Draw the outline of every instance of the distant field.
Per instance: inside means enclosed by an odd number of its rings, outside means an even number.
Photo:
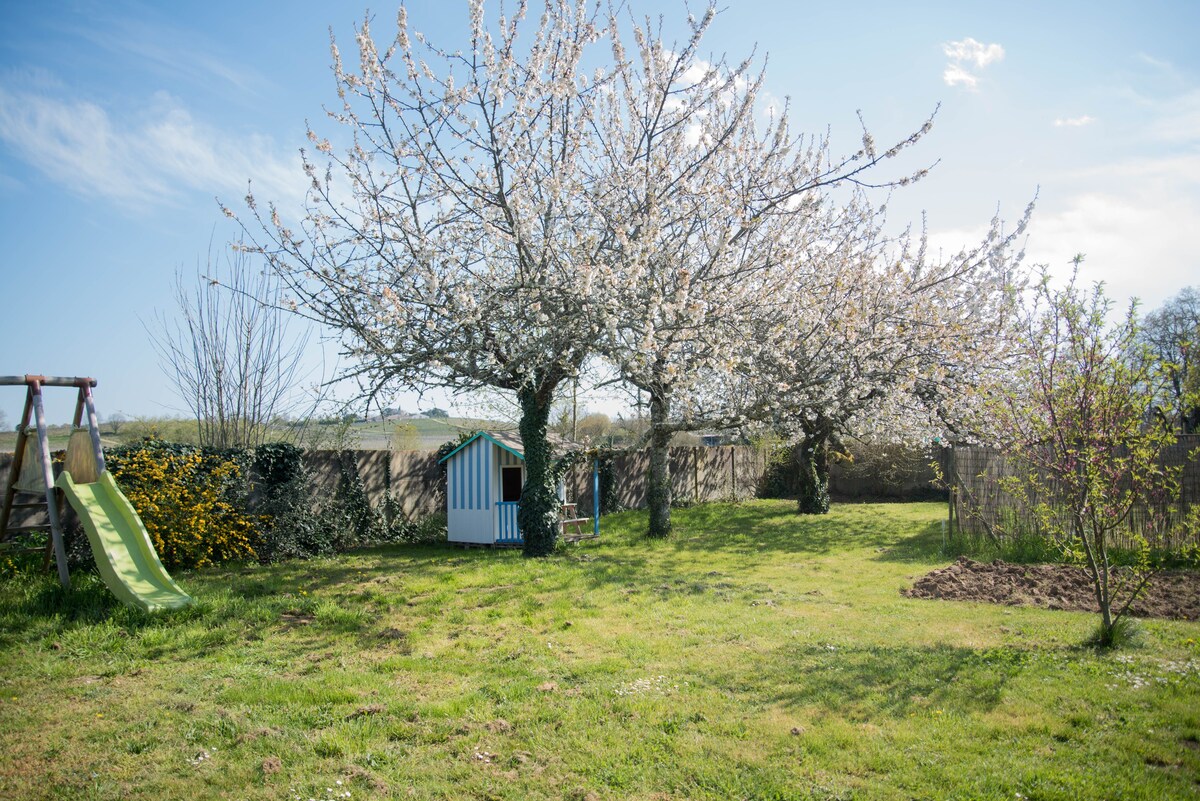
[[[397,421],[357,423],[353,429],[357,442],[354,446],[365,450],[387,449],[390,444],[400,450],[435,450],[445,442],[457,439],[460,434],[481,429],[500,430],[512,428],[512,424],[499,422],[466,418],[427,418],[422,417]]]
[[[350,429],[347,446],[359,449],[380,450],[392,447],[404,450],[435,450],[445,442],[457,439],[461,432],[483,429],[502,430],[514,427],[508,423],[465,418],[420,418],[399,421],[355,423]],[[180,419],[136,420],[120,423],[115,433],[111,424],[101,424],[102,443],[107,447],[136,442],[148,436],[179,442],[196,442],[196,427],[194,421]],[[65,449],[70,433],[70,426],[56,425],[48,428],[51,450]],[[336,425],[316,425],[315,430],[323,436],[317,447],[334,447]],[[0,431],[0,453],[13,453],[16,442],[16,431]],[[280,430],[276,439],[288,441],[292,432]]]

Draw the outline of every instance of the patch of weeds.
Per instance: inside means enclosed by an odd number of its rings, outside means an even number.
[[[1103,624],[1098,624],[1086,643],[1104,649],[1119,649],[1140,647],[1145,641],[1145,632],[1143,626],[1136,620],[1128,616],[1123,616],[1114,622],[1111,628],[1105,628]]]

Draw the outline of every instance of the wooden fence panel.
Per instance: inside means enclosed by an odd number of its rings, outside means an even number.
[[[353,451],[305,451],[304,458],[311,476],[315,493],[319,496],[333,495],[341,483],[343,464],[350,470],[356,470],[364,485],[364,489],[370,503],[378,508],[383,504],[388,488],[388,467],[390,467],[390,486],[393,497],[398,501],[405,516],[414,519],[438,512],[444,512],[444,498],[436,452],[414,451],[357,450]]]
[[[445,510],[444,490],[435,453],[428,451],[353,450],[347,451],[316,450],[304,452],[304,460],[311,477],[314,499],[331,497],[341,485],[343,468],[356,471],[371,504],[380,509],[388,491],[390,467],[390,490],[405,516],[416,519]],[[673,488],[677,502],[690,503],[748,499],[756,496],[767,462],[766,453],[747,446],[723,446],[719,447],[672,447],[669,452]],[[615,500],[619,508],[644,508],[646,501],[646,475],[650,460],[646,451],[614,453],[611,457]],[[565,478],[567,496],[577,503],[581,516],[592,516],[592,465],[589,460],[573,467]],[[12,458],[10,453],[0,453],[0,481],[4,478]]]

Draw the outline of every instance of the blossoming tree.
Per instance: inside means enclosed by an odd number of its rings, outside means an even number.
[[[751,72],[751,63],[706,62],[698,56],[701,42],[716,15],[712,6],[701,19],[690,18],[690,35],[682,45],[667,47],[659,28],[631,23],[634,53],[626,52],[616,19],[609,22],[614,63],[635,65],[612,74],[612,84],[598,96],[593,118],[598,151],[587,163],[593,171],[591,209],[602,228],[600,257],[612,267],[606,274],[604,355],[617,366],[623,379],[647,394],[650,410],[648,496],[651,536],[666,536],[670,530],[669,441],[676,432],[734,425],[762,413],[764,406],[746,407],[736,389],[739,381],[754,374],[793,324],[786,300],[798,277],[816,283],[825,279],[811,267],[810,250],[842,247],[868,229],[875,213],[861,202],[834,202],[830,187],[861,185],[873,168],[923,137],[930,124],[883,152],[864,131],[862,149],[846,158],[833,158],[828,140],[792,134],[786,106],[767,114],[759,100],[764,74]],[[904,176],[891,183],[906,183],[920,174]]]
[[[580,69],[585,50],[602,34],[586,4],[552,0],[536,24],[526,21],[524,3],[511,19],[500,18],[493,36],[479,1],[470,3],[470,48],[462,52],[441,49],[410,30],[405,9],[399,10],[396,35],[385,50],[375,43],[367,20],[356,33],[358,59],[346,64],[335,40],[331,47],[340,105],[328,115],[350,133],[349,147],[338,149],[312,129],[309,136],[322,157],[304,153],[304,167],[312,182],[299,226],[290,226],[281,210],[246,199],[265,236],[258,246],[293,294],[296,310],[340,332],[358,377],[371,394],[391,385],[414,387],[442,386],[459,392],[488,387],[514,393],[520,404],[526,471],[519,521],[528,555],[548,554],[556,542],[558,512],[546,426],[555,391],[588,358],[600,327],[590,302],[597,243],[585,219],[588,173],[580,168],[597,85]]]
[[[801,513],[828,512],[828,457],[839,438],[868,436],[878,441],[908,444],[928,443],[936,436],[959,436],[978,429],[982,389],[1006,366],[1006,354],[1011,354],[1018,288],[1023,284],[1020,253],[1013,250],[1033,211],[1030,207],[1014,230],[1005,235],[1000,219],[994,219],[983,241],[947,258],[932,258],[922,237],[889,241],[877,226],[853,246],[831,250],[823,256],[821,283],[799,282],[792,287],[793,316],[808,323],[772,350],[762,370],[772,381],[758,384],[755,391],[775,396],[766,398],[772,424],[794,440]]]
[[[1005,490],[1032,511],[1042,533],[1088,570],[1101,619],[1097,640],[1104,645],[1114,644],[1121,619],[1153,573],[1150,556],[1159,535],[1172,531],[1194,551],[1200,523],[1200,508],[1183,517],[1178,509],[1181,466],[1170,467],[1160,458],[1164,449],[1176,442],[1177,434],[1170,422],[1158,420],[1152,412],[1171,365],[1153,357],[1143,343],[1135,307],[1115,323],[1110,321],[1112,305],[1099,286],[1090,291],[1079,288],[1076,274],[1063,290],[1052,289],[1046,276],[1036,288],[1035,301],[1021,322],[1021,361],[1014,381],[997,388],[990,418],[993,442],[1019,460],[1019,469],[1002,483]],[[1113,566],[1112,549],[1118,543],[1133,555],[1133,564],[1120,571]],[[1127,523],[1135,510],[1144,519],[1141,531],[1130,531]]]

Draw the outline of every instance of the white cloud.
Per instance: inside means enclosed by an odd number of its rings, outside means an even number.
[[[1089,281],[1104,281],[1108,295],[1121,305],[1130,297],[1140,297],[1148,308],[1153,308],[1185,286],[1195,283],[1195,264],[1191,256],[1193,241],[1189,225],[1200,213],[1197,197],[1155,197],[1149,191],[1133,196],[1113,193],[1090,192],[1068,198],[1061,209],[1038,218],[1032,223],[1028,252],[1032,262],[1048,264],[1055,275],[1066,276],[1071,258],[1077,253],[1087,254],[1080,276]]]
[[[760,91],[758,98],[758,104],[760,108],[760,113],[766,118],[778,118],[784,111],[787,105],[787,101],[778,97],[766,89]]]
[[[703,80],[711,69],[711,64],[703,60],[697,60],[690,65],[681,75],[682,82],[686,85],[693,85]]]
[[[997,43],[985,44],[969,37],[962,40],[947,42],[942,45],[943,51],[950,60],[943,74],[943,81],[950,86],[962,85],[971,90],[976,90],[979,78],[977,72],[992,63],[1002,60],[1005,54],[1003,47]]]
[[[944,82],[949,86],[953,86],[961,84],[970,89],[975,89],[979,79],[974,75],[968,72],[960,66],[956,64],[951,64],[946,67],[943,76]]]
[[[1004,50],[1001,45],[994,43],[986,45],[969,37],[963,40],[943,44],[943,51],[953,62],[973,62],[977,67],[982,69],[992,62],[1002,60],[1004,56]]]
[[[26,92],[15,92],[0,86],[0,139],[14,153],[53,180],[82,196],[107,198],[132,209],[179,201],[189,194],[218,195],[230,201],[243,196],[249,179],[259,195],[285,203],[294,203],[301,199],[306,183],[297,158],[282,158],[270,138],[259,136],[235,137],[196,121],[185,107],[167,95],[159,93],[134,121],[115,116],[96,103],[78,99],[62,99]]]
[[[1088,125],[1095,121],[1095,118],[1088,115],[1071,118],[1056,118],[1053,123],[1055,127],[1080,127]]]

